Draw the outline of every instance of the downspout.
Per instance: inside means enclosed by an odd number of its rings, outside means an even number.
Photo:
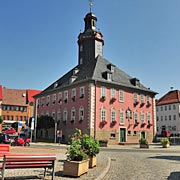
[[[94,139],[96,139],[96,86],[97,84],[96,79],[94,85],[95,83],[95,96],[94,101],[95,105],[95,109],[94,114],[95,112],[94,117]]]

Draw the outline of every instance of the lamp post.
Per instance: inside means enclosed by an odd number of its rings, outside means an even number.
[[[57,120],[53,121],[55,122],[55,134],[54,143],[56,143],[57,137]]]

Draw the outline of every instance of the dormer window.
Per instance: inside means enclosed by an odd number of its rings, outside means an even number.
[[[116,67],[112,64],[108,64],[107,67],[111,72],[114,72],[115,68]]]
[[[54,84],[54,88],[57,88],[58,84],[56,81]]]
[[[76,76],[72,76],[69,81],[70,84],[74,82],[77,78]]]
[[[76,67],[73,71],[73,75],[76,75],[79,71],[78,67],[77,69]]]
[[[140,87],[140,83],[139,79],[136,78],[132,78],[131,81],[132,85],[139,87]]]

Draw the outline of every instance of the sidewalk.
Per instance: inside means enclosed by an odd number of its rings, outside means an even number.
[[[100,152],[97,156],[97,167],[95,167],[91,169],[89,169],[88,173],[83,175],[78,178],[67,177],[63,176],[63,162],[66,158],[65,151],[68,146],[63,144],[45,143],[30,143],[33,145],[29,147],[12,147],[12,154],[13,152],[24,153],[22,152],[31,153],[35,153],[39,152],[48,153],[53,153],[57,154],[57,158],[55,170],[55,180],[71,180],[75,179],[86,180],[102,180],[108,172],[109,169],[111,164],[111,159],[107,156],[108,152],[104,153],[106,149],[107,150],[130,150],[146,152],[150,151],[175,152],[179,153],[180,151],[180,145],[171,145],[170,148],[162,148],[161,144],[159,143],[154,143],[150,144],[149,149],[143,149],[139,148],[139,144],[135,145],[108,145],[108,147],[103,148],[102,147]],[[43,170],[39,169],[35,170],[31,169],[27,170],[25,169],[21,170],[17,169],[19,170],[7,170],[5,177],[6,177],[6,180],[20,180],[31,179],[35,180],[38,179],[42,179]],[[44,179],[49,180],[52,176],[48,176]],[[50,146],[50,148],[45,148],[45,146]],[[35,144],[36,148],[32,146]]]

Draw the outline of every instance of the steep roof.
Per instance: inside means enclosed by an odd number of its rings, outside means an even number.
[[[170,91],[162,97],[156,102],[156,105],[163,105],[167,104],[176,103],[180,102],[180,91],[178,90],[173,90],[175,91]]]
[[[27,104],[26,94],[26,90],[24,90],[10,89],[3,87],[2,90],[3,100],[3,104],[12,105],[26,106]]]
[[[84,65],[78,65],[72,69],[59,79],[52,84],[42,92],[42,94],[47,93],[50,91],[67,86],[71,84],[78,83],[84,81],[90,80],[94,80],[111,84],[121,85],[121,86],[133,88],[148,92],[150,93],[157,94],[157,93],[144,86],[140,83],[138,83],[138,87],[134,82],[134,80],[140,81],[137,79],[132,77],[114,65],[109,61],[101,56],[99,56],[94,60],[92,60],[88,63]],[[106,77],[103,75],[107,73],[111,73],[112,75],[112,81],[108,81]],[[114,67],[114,69],[112,73],[110,69],[109,69],[109,65]],[[74,78],[73,82],[71,82],[71,78]]]
[[[2,85],[0,85],[0,100],[2,100]]]
[[[34,102],[34,100],[33,96],[34,96],[40,93],[42,91],[38,90],[27,90],[27,94],[28,102]]]

